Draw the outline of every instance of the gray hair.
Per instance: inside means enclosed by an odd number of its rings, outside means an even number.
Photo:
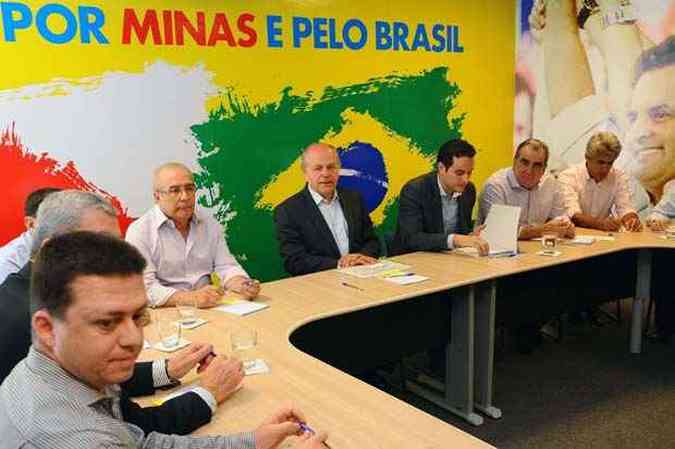
[[[594,160],[600,157],[615,160],[620,154],[622,146],[617,136],[610,132],[599,132],[590,137],[586,147],[585,156],[588,159]]]
[[[37,224],[35,229],[32,250],[33,256],[37,253],[45,240],[78,229],[83,215],[91,209],[99,210],[113,217],[117,217],[117,212],[107,199],[95,193],[76,190],[65,190],[48,195],[40,205],[36,216]]]

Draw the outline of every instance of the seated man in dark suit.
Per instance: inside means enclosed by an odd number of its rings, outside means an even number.
[[[340,166],[340,161],[335,148],[327,144],[317,143],[307,147],[303,153],[301,163],[307,183],[305,188],[284,201],[275,208],[274,215],[281,255],[287,272],[295,276],[329,269],[374,263],[380,252],[380,245],[362,198],[358,192],[337,188]]]
[[[454,139],[445,143],[440,147],[437,157],[436,170],[413,179],[404,185],[400,195],[398,221],[395,241],[399,252],[430,251],[439,251],[462,247],[475,247],[481,255],[487,255],[489,248],[488,243],[480,237],[479,232],[472,232],[472,212],[476,197],[475,187],[469,180],[473,171],[476,151],[471,144],[461,139]]]
[[[440,251],[461,247],[475,247],[482,256],[489,252],[489,244],[479,236],[479,232],[472,232],[472,210],[476,199],[475,187],[469,180],[473,171],[476,151],[470,143],[460,139],[453,139],[440,146],[437,156],[436,170],[413,179],[405,184],[400,194],[398,220],[395,241],[395,250],[402,253],[418,251]],[[419,321],[408,326],[419,326],[412,333],[417,334],[428,329],[435,329],[439,330],[433,339],[427,339],[431,375],[443,378],[445,369],[445,347],[449,333],[450,308],[446,294],[434,294],[425,298],[425,308],[414,311]]]
[[[86,230],[111,235],[117,238],[121,236],[115,209],[103,198],[89,192],[71,190],[52,193],[43,201],[38,211],[32,253],[36,254],[45,241],[65,233],[78,230]],[[0,383],[6,378],[18,363],[28,354],[31,341],[29,288],[31,280],[32,262],[29,261],[18,273],[11,274],[0,287],[0,306],[5,312],[0,328]],[[122,411],[126,420],[140,427],[146,432],[156,431],[183,434],[187,434],[209,421],[218,401],[211,392],[201,388],[166,402],[161,407],[141,408],[131,401],[124,402]],[[122,396],[136,396],[153,394],[156,388],[172,385],[203,360],[208,360],[212,347],[206,344],[196,344],[166,360],[138,363],[131,378],[123,384]],[[225,397],[234,391],[243,378],[240,361],[233,359],[227,361],[227,372],[232,375],[225,380],[230,391]]]

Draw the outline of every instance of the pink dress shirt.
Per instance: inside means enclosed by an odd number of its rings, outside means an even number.
[[[129,226],[125,239],[137,248],[146,259],[147,266],[143,275],[150,306],[162,306],[178,290],[188,291],[200,288],[210,283],[210,273],[217,272],[225,283],[234,276],[249,276],[230,253],[220,225],[213,217],[197,206],[193,215],[187,240],[183,238],[173,222],[160,210],[159,206],[155,206]]]
[[[584,162],[573,166],[561,172],[558,178],[563,187],[563,195],[566,211],[570,218],[575,214],[580,213],[603,219],[613,214],[617,219],[630,212],[636,212],[632,206],[628,178],[624,172],[616,168],[612,168],[606,178],[599,183],[595,182],[590,176]]]

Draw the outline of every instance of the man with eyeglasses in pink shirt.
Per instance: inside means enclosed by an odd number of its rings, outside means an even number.
[[[259,295],[260,283],[251,278],[231,254],[224,238],[221,226],[210,214],[196,206],[196,187],[192,172],[183,164],[172,162],[163,165],[155,170],[153,180],[153,196],[156,205],[131,225],[125,238],[140,251],[147,261],[144,278],[150,305],[154,307],[179,305],[187,303],[203,308],[214,307],[223,295],[225,289],[237,292],[249,300]],[[211,273],[217,273],[222,280],[222,286],[211,285]]]

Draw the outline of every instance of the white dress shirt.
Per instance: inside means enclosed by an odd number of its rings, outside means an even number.
[[[662,197],[658,204],[655,206],[650,214],[649,219],[658,220],[669,220],[675,218],[675,180],[671,180],[665,184]]]
[[[16,273],[28,263],[33,242],[33,231],[27,230],[10,242],[0,248],[0,284],[11,274]]]
[[[320,211],[331,232],[338,247],[341,257],[349,253],[348,225],[336,191],[331,201],[327,201],[325,198],[308,186],[309,192]]]
[[[568,219],[564,207],[561,184],[552,176],[548,175],[543,176],[538,185],[530,190],[526,189],[519,184],[511,167],[497,171],[485,182],[484,189],[480,197],[477,224],[484,224],[492,204],[498,204],[521,207],[519,222],[520,226],[535,225],[541,225],[553,219],[560,218]]]
[[[570,218],[579,213],[602,219],[606,218],[613,214],[618,218],[635,211],[631,203],[631,197],[628,178],[624,172],[616,168],[612,168],[605,179],[598,183],[590,177],[584,162],[573,166],[561,172],[558,178],[563,187],[563,195],[566,211]]]
[[[443,223],[444,227],[444,231],[447,235],[447,243],[448,249],[454,249],[454,235],[457,230],[458,220],[458,199],[462,192],[455,192],[451,195],[448,195],[444,189],[437,174],[437,181],[441,198]]]
[[[176,291],[189,291],[198,289],[210,283],[210,273],[217,272],[225,285],[234,276],[249,276],[231,254],[224,238],[221,226],[213,217],[199,207],[195,207],[187,239],[183,238],[173,222],[161,210],[159,206],[155,206],[129,226],[125,239],[137,248],[146,259],[147,265],[144,275],[145,285],[151,307],[165,304]]]

